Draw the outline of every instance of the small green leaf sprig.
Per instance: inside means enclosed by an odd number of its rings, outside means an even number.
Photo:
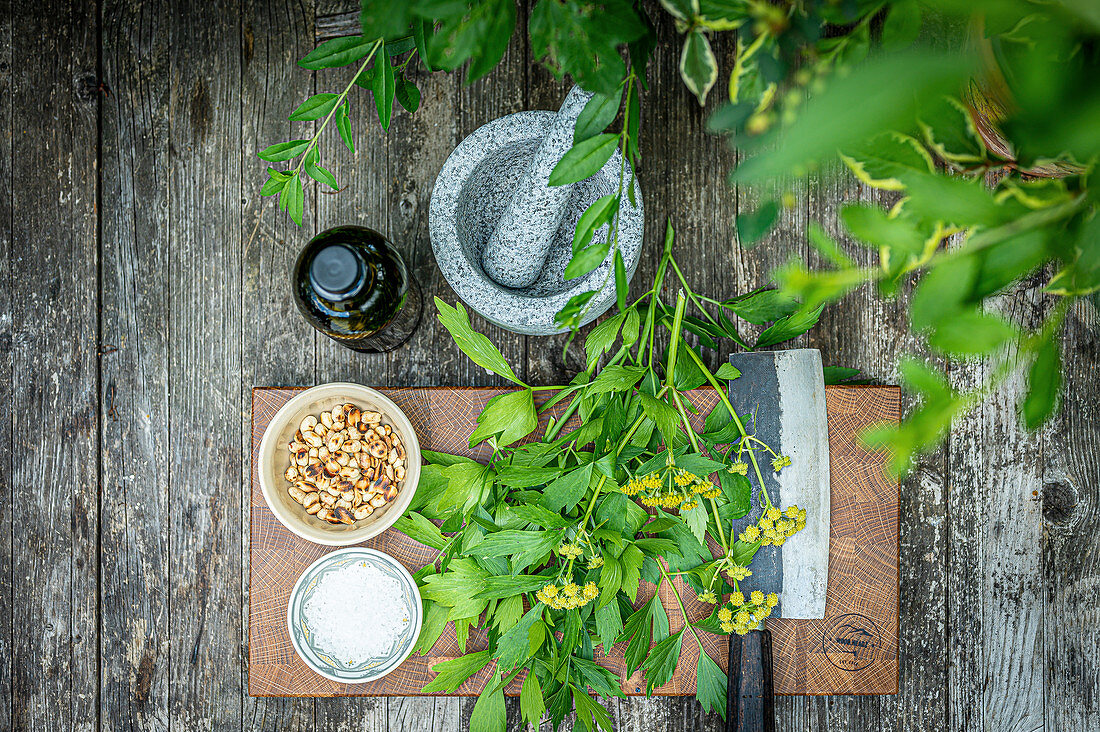
[[[428,693],[452,692],[480,670],[496,663],[470,718],[471,730],[504,730],[503,689],[523,672],[520,708],[524,721],[537,727],[546,714],[555,727],[574,709],[581,727],[611,729],[608,711],[590,696],[622,697],[618,675],[594,662],[594,647],[623,643],[627,672],[644,671],[647,693],[671,680],[685,642],[697,644],[697,698],[705,709],[725,715],[726,677],[706,652],[701,633],[744,633],[758,626],[778,603],[778,596],[741,591],[759,547],[780,544],[806,524],[804,509],[774,506],[763,484],[764,470],[781,471],[790,461],[757,438],[734,409],[724,390],[740,374],[728,364],[712,372],[686,337],[694,332],[703,348],[732,333],[744,344],[733,318],[765,326],[755,342],[771,344],[799,335],[814,324],[817,315],[767,289],[722,302],[692,291],[673,255],[671,225],[653,286],[589,332],[585,340],[587,367],[568,384],[540,387],[523,382],[487,337],[474,330],[464,307],[436,301],[440,321],[470,360],[518,387],[491,398],[479,415],[469,445],[487,444],[491,452],[488,463],[430,451],[409,510],[394,527],[438,552],[435,560],[415,574],[424,602],[424,625],[416,651],[425,655],[451,622],[463,656],[434,665],[436,676],[423,690]],[[693,390],[710,385],[720,400],[697,430]],[[674,634],[657,593],[667,585],[687,624]],[[485,629],[488,648],[466,653],[471,628]],[[666,304],[661,295],[670,276],[680,285],[674,302]],[[710,613],[688,612],[683,584]],[[541,415],[557,406],[561,412],[536,439]],[[653,598],[638,604],[642,580],[656,586]],[[760,518],[739,532],[735,523],[755,509]]]

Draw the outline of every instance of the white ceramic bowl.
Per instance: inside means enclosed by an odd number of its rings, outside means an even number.
[[[337,382],[310,388],[294,396],[275,414],[261,440],[257,457],[257,467],[261,488],[266,502],[279,521],[293,533],[311,542],[329,546],[348,546],[372,538],[391,526],[407,509],[417,487],[421,468],[421,452],[415,432],[407,417],[391,400],[373,389],[358,384]],[[291,463],[288,448],[302,419],[344,403],[353,403],[362,410],[378,411],[383,414],[382,423],[390,425],[401,438],[406,454],[406,475],[396,499],[353,526],[334,525],[308,514],[287,492],[288,484],[283,474]]]
[[[353,547],[335,551],[320,558],[305,570],[293,588],[288,604],[287,615],[288,629],[293,646],[301,659],[313,670],[325,678],[342,683],[362,683],[383,677],[401,665],[413,651],[422,626],[422,604],[417,585],[407,570],[391,556],[369,548]],[[355,563],[369,564],[399,581],[409,622],[389,653],[375,657],[359,659],[352,665],[334,657],[316,645],[313,630],[306,621],[305,608],[312,593],[324,575]]]

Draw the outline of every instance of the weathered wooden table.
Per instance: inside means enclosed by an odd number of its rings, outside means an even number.
[[[469,88],[450,75],[417,78],[425,97],[417,115],[398,113],[388,136],[378,130],[369,101],[355,99],[356,156],[327,134],[321,151],[347,189],[338,195],[307,197],[307,222],[300,230],[257,193],[266,168],[253,154],[292,132],[285,115],[311,92],[335,87],[347,70],[314,76],[295,67],[347,0],[234,1],[0,0],[0,254],[5,266],[0,299],[0,440],[0,582],[1,729],[89,730],[100,729],[457,729],[470,714],[471,699],[288,700],[248,698],[246,690],[249,395],[252,385],[309,384],[344,378],[374,385],[495,384],[456,350],[431,317],[408,346],[389,356],[356,356],[311,332],[287,297],[287,267],[308,236],[335,223],[362,223],[385,231],[404,248],[427,293],[453,300],[431,257],[426,212],[433,179],[452,147],[480,124],[518,109],[556,108],[567,86],[532,64],[524,40],[512,45],[500,69]],[[897,697],[780,698],[781,730],[1100,730],[1100,493],[1098,337],[1074,321],[1065,344],[1068,396],[1061,416],[1041,435],[1022,434],[1011,406],[1021,387],[1017,381],[966,419],[903,487],[901,535],[901,679]],[[768,241],[750,252],[738,249],[731,223],[745,196],[723,182],[738,156],[702,130],[705,117],[678,82],[674,28],[660,15],[661,44],[649,73],[655,90],[643,98],[643,181],[649,245],[635,283],[651,277],[666,216],[680,231],[680,256],[704,291],[728,296],[766,282],[770,269],[792,256],[811,257],[803,232],[810,219],[834,229],[838,203],[875,196],[843,176],[813,188]],[[827,363],[858,366],[877,379],[894,382],[898,356],[914,348],[901,307],[860,291],[829,311],[801,344],[822,348]],[[564,379],[581,363],[575,349],[563,363],[560,338],[524,338],[489,328],[490,335],[531,383]],[[717,729],[692,700],[628,700],[613,708],[618,730]],[[1047,304],[1032,290],[1005,297],[1003,306],[1026,322],[1036,323]],[[980,377],[982,364],[952,364],[951,377],[961,385]],[[724,70],[731,65],[731,44],[719,44]]]

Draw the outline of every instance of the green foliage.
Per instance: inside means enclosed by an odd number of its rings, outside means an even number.
[[[724,326],[704,304],[794,338],[810,325],[799,303],[771,289],[722,302],[693,292],[672,258],[672,227],[650,294],[596,326],[586,339],[587,369],[566,386],[522,387],[494,396],[482,410],[470,444],[489,438],[494,448],[490,464],[430,451],[410,513],[399,520],[396,528],[439,552],[437,560],[416,574],[425,603],[425,642],[418,648],[427,650],[451,620],[462,648],[473,626],[487,629],[488,649],[437,665],[431,691],[452,690],[494,658],[498,674],[474,707],[480,723],[499,731],[497,692],[512,675],[525,671],[520,704],[523,719],[534,725],[546,712],[555,726],[574,708],[580,728],[609,729],[608,711],[590,696],[622,696],[619,676],[592,661],[595,647],[624,643],[628,670],[644,669],[648,694],[672,678],[684,641],[703,647],[700,632],[731,633],[733,625],[687,626],[670,635],[668,616],[656,590],[669,586],[686,616],[681,597],[668,572],[682,572],[697,591],[719,595],[731,589],[723,579],[750,562],[759,545],[737,541],[732,522],[753,508],[753,485],[741,460],[755,461],[756,444],[721,389],[741,374],[727,363],[714,374],[682,337],[690,322],[722,338]],[[464,309],[437,302],[441,318],[460,349],[475,362],[503,375],[513,374],[498,351],[470,326]],[[721,670],[708,658],[699,662],[699,699],[706,709],[725,714]],[[691,390],[705,384],[719,390],[721,400],[698,433],[689,418]],[[554,408],[562,414],[544,434],[535,437],[535,391],[563,395]],[[673,271],[682,287],[674,309],[667,311],[655,296]],[[679,498],[652,515],[638,503],[656,496]],[[660,360],[655,355],[658,328],[673,346]],[[636,610],[643,580],[658,585]],[[707,537],[721,545],[721,556],[712,556]],[[689,315],[688,299],[698,304]]]
[[[728,110],[711,121],[716,130],[739,133],[738,146],[750,154],[731,175],[734,181],[752,183],[770,192],[838,157],[863,184],[895,194],[889,211],[862,204],[843,207],[839,219],[851,240],[876,252],[876,266],[863,267],[820,227],[810,226],[810,241],[828,264],[814,272],[795,258],[773,274],[785,295],[802,301],[805,311],[839,300],[856,287],[872,282],[886,298],[913,287],[909,323],[928,351],[944,360],[987,359],[986,381],[967,392],[958,393],[931,369],[908,360],[901,367],[903,381],[920,397],[920,404],[897,430],[875,431],[867,439],[890,448],[898,471],[942,440],[951,422],[990,394],[1015,370],[1025,371],[1027,388],[1019,404],[1022,423],[1033,430],[1056,413],[1062,383],[1059,338],[1065,313],[1077,297],[1097,297],[1100,287],[1100,197],[1089,186],[1100,151],[1100,86],[1099,30],[1080,3],[1059,3],[937,0],[937,29],[970,41],[963,50],[945,51],[943,42],[924,43],[922,2],[896,1],[861,4],[854,24],[836,45],[854,44],[872,17],[885,7],[881,35],[868,34],[865,52],[834,55],[828,65],[779,83],[774,96],[793,101],[779,115],[761,111],[738,117]],[[1046,282],[1045,318],[1040,324],[1017,322],[998,313],[991,297],[1020,289],[1034,276]],[[976,18],[984,18],[984,34],[967,33]],[[765,234],[750,226],[749,243]],[[817,41],[817,54],[835,40]],[[795,87],[812,92],[791,96]]]

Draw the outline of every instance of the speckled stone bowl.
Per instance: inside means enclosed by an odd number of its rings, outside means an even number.
[[[611,255],[589,275],[566,282],[563,275],[572,254],[571,243],[577,220],[593,201],[616,191],[622,159],[619,151],[593,176],[574,185],[561,222],[554,235],[542,274],[527,288],[515,289],[502,286],[486,274],[481,266],[483,250],[543,138],[557,116],[553,111],[528,111],[502,117],[479,128],[459,144],[446,161],[436,181],[430,203],[430,232],[433,249],[441,272],[459,297],[487,320],[516,333],[546,336],[564,331],[554,324],[554,315],[577,293],[599,289],[583,321],[588,323],[604,312],[615,300],[614,276],[608,276],[613,263]],[[633,277],[640,253],[644,224],[641,191],[636,181],[636,207],[631,205],[625,193],[620,205],[621,227],[618,239],[628,277]],[[605,226],[595,234],[594,242],[608,234]],[[632,170],[627,162],[625,176],[629,180]]]

